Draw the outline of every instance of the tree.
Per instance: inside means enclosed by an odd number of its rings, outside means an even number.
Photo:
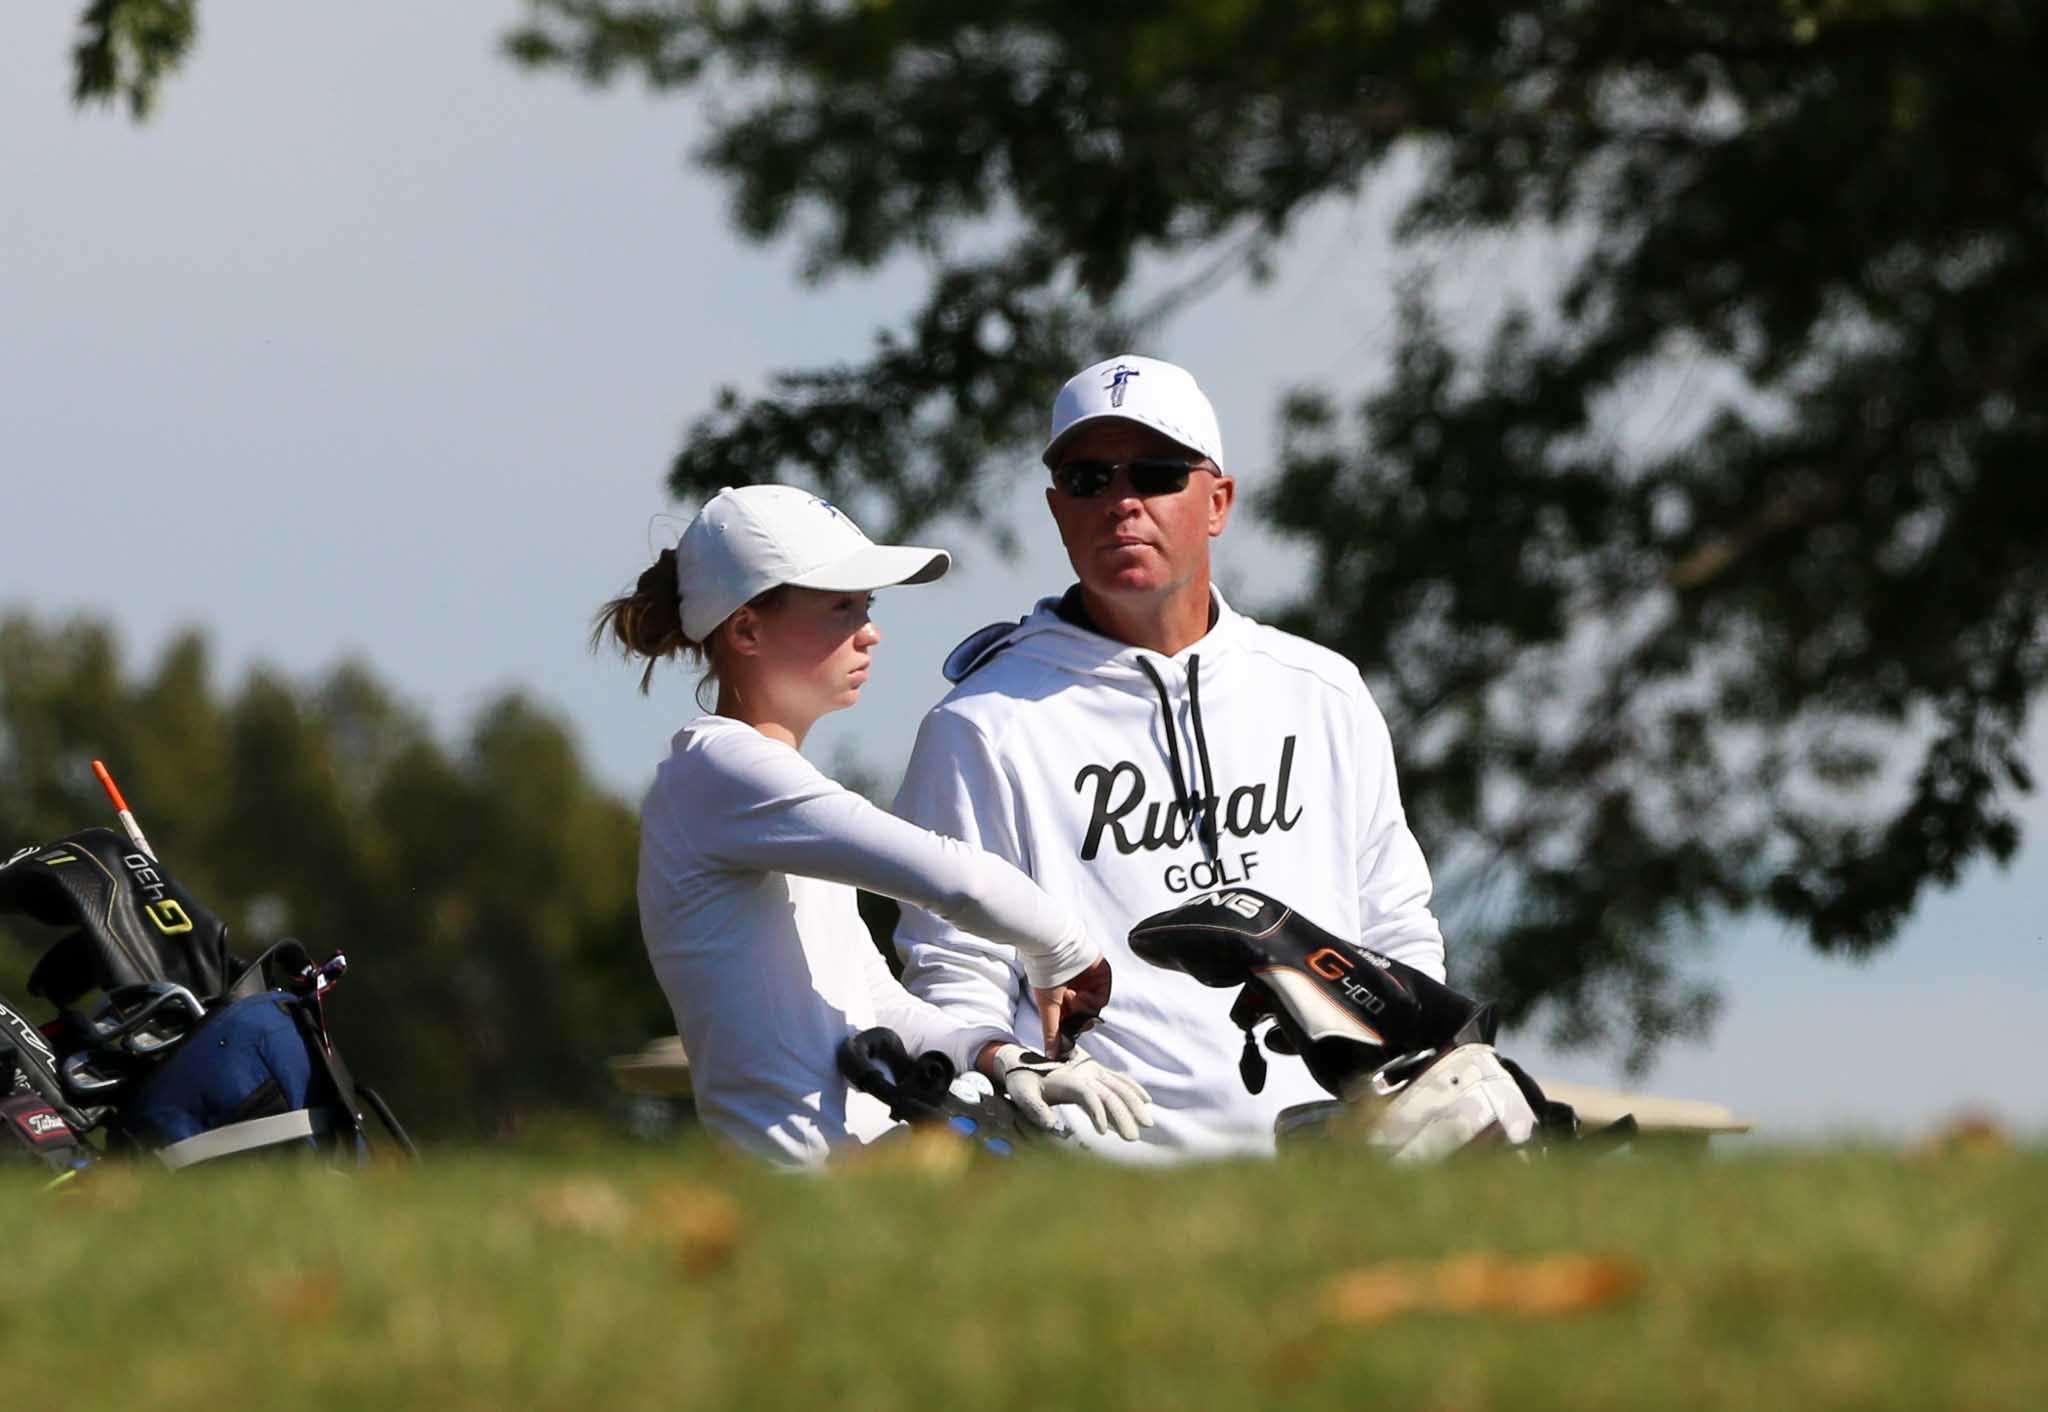
[[[427,1133],[485,1133],[532,1109],[595,1105],[608,1090],[602,1060],[673,1024],[640,942],[634,899],[636,825],[632,810],[590,781],[563,726],[516,695],[485,708],[458,749],[448,750],[360,664],[344,664],[309,686],[258,668],[230,695],[214,687],[203,637],[187,632],[166,648],[151,673],[131,679],[109,628],[88,618],[46,625],[18,612],[0,619],[0,856],[111,819],[87,765],[96,756],[110,761],[167,868],[230,924],[230,945],[246,959],[283,934],[297,935],[317,958],[342,949],[353,964],[330,1013],[343,1051],[358,1072],[385,1090],[406,1122]],[[54,937],[17,916],[0,919],[0,993],[24,1004],[27,968]]]
[[[1889,940],[1924,889],[2017,846],[2011,797],[2032,787],[2021,738],[2043,680],[2048,507],[2036,477],[2048,400],[2048,96],[2048,15],[2017,0],[1802,0],[1728,5],[1216,1],[1162,8],[1009,4],[536,0],[509,53],[601,84],[636,73],[656,89],[719,88],[702,163],[731,188],[738,227],[755,239],[802,231],[812,275],[865,270],[904,252],[930,261],[930,294],[864,363],[794,370],[753,397],[728,389],[684,441],[669,480],[684,495],[760,478],[801,478],[906,533],[938,517],[977,523],[996,457],[1028,445],[1048,393],[1069,370],[1152,329],[1223,272],[1260,269],[1308,210],[1382,179],[1398,151],[1423,173],[1401,217],[1407,311],[1392,365],[1290,396],[1284,467],[1260,509],[1314,559],[1318,592],[1273,614],[1358,661],[1394,723],[1412,818],[1443,873],[1467,976],[1519,1020],[1545,1004],[1564,1040],[1622,1039],[1639,1063],[1668,1035],[1700,1031],[1713,1007],[1685,960],[1715,917],[1759,907],[1799,925],[1819,949],[1860,955]],[[1428,255],[1447,234],[1551,238],[1570,272],[1478,332],[1445,328]],[[1677,365],[1724,389],[1668,447],[1618,443],[1614,415]],[[1143,303],[1153,271],[1202,273]]]
[[[126,100],[132,119],[142,121],[150,114],[161,78],[185,59],[197,35],[197,0],[89,0],[80,18],[80,36],[73,50],[74,102],[80,106]]]

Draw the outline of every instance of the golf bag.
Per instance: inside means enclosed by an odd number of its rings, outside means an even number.
[[[60,1179],[90,1164],[93,1152],[82,1139],[89,1122],[63,1098],[54,1066],[57,1058],[45,1038],[10,1006],[0,1000],[0,1162],[18,1159],[40,1162],[59,1174]]]
[[[1242,888],[1205,895],[1139,922],[1128,938],[1138,957],[1218,988],[1239,988],[1229,1014],[1246,1035],[1239,1071],[1249,1092],[1261,1092],[1268,1072],[1257,1034],[1264,1028],[1266,1050],[1299,1057],[1334,1102],[1290,1107],[1275,1123],[1282,1137],[1316,1131],[1343,1117],[1362,1117],[1367,1142],[1402,1160],[1426,1160],[1475,1143],[1520,1143],[1576,1135],[1577,1118],[1569,1106],[1550,1101],[1522,1069],[1494,1051],[1495,1010],[1402,963],[1327,933],[1285,905],[1257,891]]]
[[[281,941],[247,964],[229,951],[227,927],[149,856],[111,829],[87,828],[49,845],[21,850],[0,867],[0,913],[15,912],[67,933],[43,952],[29,976],[29,990],[56,1008],[56,1017],[37,1027],[0,999],[0,1097],[20,1101],[19,1137],[33,1130],[45,1140],[34,1152],[53,1165],[77,1164],[117,1151],[150,1152],[172,1168],[252,1149],[297,1148],[359,1158],[370,1150],[362,1109],[374,1110],[401,1149],[412,1148],[381,1099],[355,1083],[326,1030],[324,1001],[347,968],[342,955],[316,966],[297,941]],[[57,1122],[75,1139],[63,1144]]]
[[[1020,1117],[1008,1099],[994,1093],[966,1099],[952,1090],[956,1069],[949,1057],[933,1050],[912,1058],[898,1033],[884,1026],[862,1031],[842,1042],[837,1054],[838,1069],[852,1086],[884,1102],[895,1119],[915,1127],[942,1127],[980,1145],[993,1155],[1009,1157],[1020,1147],[1053,1136]]]

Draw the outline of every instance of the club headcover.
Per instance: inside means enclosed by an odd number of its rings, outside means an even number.
[[[1539,1118],[1516,1078],[1508,1072],[1490,1045],[1472,1042],[1438,1057],[1385,1100],[1366,1132],[1367,1144],[1386,1153],[1390,1160],[1403,1163],[1436,1161],[1472,1146],[1518,1146],[1531,1140],[1539,1125]],[[1361,1101],[1372,1103],[1370,1095],[1360,1095]]]
[[[66,1007],[88,991],[152,982],[172,982],[209,1001],[222,992],[233,969],[225,925],[162,868],[111,828],[86,828],[46,846],[25,849],[0,866],[0,912],[21,912],[49,926],[78,928],[47,951],[30,974],[29,991]]]
[[[1271,897],[1249,888],[1211,893],[1141,921],[1128,936],[1137,956],[1217,988],[1245,987],[1232,1008],[1232,1018],[1247,1032],[1270,1016],[1278,1033],[1268,1037],[1267,1049],[1300,1055],[1319,1085],[1341,1097],[1353,1082],[1403,1055],[1493,1040],[1494,1010],[1407,965],[1341,939]],[[1245,1078],[1251,1088],[1254,1066],[1247,1059]]]

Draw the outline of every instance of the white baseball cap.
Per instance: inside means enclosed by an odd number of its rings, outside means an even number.
[[[842,511],[810,492],[795,487],[769,484],[720,489],[703,507],[681,535],[676,551],[682,627],[689,640],[702,643],[731,614],[765,590],[784,584],[835,592],[864,592],[899,584],[932,582],[947,573],[951,555],[937,548],[874,545]]]
[[[1066,382],[1052,406],[1051,435],[1041,459],[1051,467],[1060,444],[1078,427],[1097,420],[1120,419],[1150,427],[1213,462],[1221,473],[1224,466],[1220,430],[1214,409],[1189,372],[1174,364],[1133,354],[1123,354],[1090,366]]]

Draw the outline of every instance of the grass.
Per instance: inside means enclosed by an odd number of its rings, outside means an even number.
[[[668,1147],[599,1143],[573,1150],[440,1151],[421,1164],[340,1176],[307,1166],[254,1164],[170,1174],[107,1166],[56,1194],[11,1171],[0,1185],[0,1346],[22,1407],[187,1409],[812,1408],[878,1409],[1292,1407],[1402,1409],[2043,1409],[2048,1391],[2048,1153],[1997,1149],[1912,1158],[1888,1151],[1746,1152],[1701,1162],[1630,1157],[1393,1170],[1341,1149],[1162,1172],[1051,1158],[1003,1162],[924,1144],[820,1180],[767,1174],[686,1141]],[[1544,1294],[1525,1262],[1566,1254],[1591,1257],[1592,1280]]]

